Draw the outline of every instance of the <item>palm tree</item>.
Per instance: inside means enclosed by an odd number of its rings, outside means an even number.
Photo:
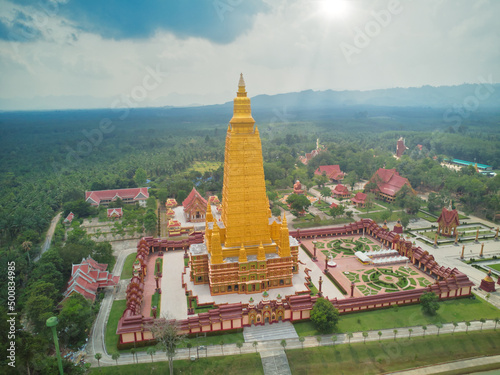
[[[438,337],[439,335],[440,330],[443,326],[443,324],[439,322],[434,325],[437,327],[438,330],[437,335]]]
[[[254,346],[256,352],[257,354],[257,347],[258,343],[259,342],[255,341],[251,344]]]
[[[192,347],[193,346],[191,342],[187,342],[186,345],[187,349],[188,347],[189,353],[189,358],[190,356],[190,351]]]
[[[346,334],[349,340],[348,341],[349,345],[350,344],[350,340],[353,336],[353,333],[351,332],[347,332]]]
[[[458,325],[458,323],[454,321],[452,323],[454,327],[453,330],[453,335],[455,331],[455,330]]]
[[[112,359],[116,361],[116,365],[118,365],[117,359],[118,360],[120,356],[121,355],[117,352],[113,353],[112,352],[111,358],[112,356]]]
[[[427,327],[428,326],[424,325],[422,327],[424,333],[423,337],[425,338],[425,334],[427,329]]]
[[[98,366],[100,369],[100,359],[102,358],[102,354],[100,353],[96,353],[95,356],[95,358],[98,362]]]
[[[486,319],[484,318],[482,318],[480,319],[481,325],[480,331],[482,331],[483,325],[486,321]]]
[[[411,339],[411,335],[413,331],[414,330],[410,328],[408,331],[409,331],[409,339]]]
[[[300,341],[302,345],[302,350],[304,347],[304,345],[305,337],[301,336],[300,338],[299,336],[299,341]]]
[[[398,330],[396,329],[393,330],[394,334],[394,342],[396,340],[396,336],[398,332]]]
[[[335,341],[337,340],[337,337],[338,336],[335,335],[331,336],[332,344],[333,345],[335,345]]]
[[[286,341],[284,338],[282,341],[281,339],[280,345],[285,349],[287,345]]]
[[[322,339],[322,337],[320,336],[316,336],[316,337],[318,344],[318,348],[320,346]]]
[[[136,348],[131,348],[130,352],[133,356],[133,363],[135,360]]]
[[[466,333],[468,333],[468,329],[471,324],[469,321],[465,321],[466,329]]]
[[[243,343],[241,342],[237,342],[236,345],[239,349],[240,351],[240,355],[241,353],[241,349],[243,345]]]
[[[380,330],[378,333],[379,339],[379,344],[381,339],[382,333]]]
[[[368,336],[368,332],[363,332],[362,334],[364,338],[364,343],[366,343],[366,339]]]
[[[494,320],[495,321],[495,325],[494,329],[496,330],[496,327],[498,323],[500,320],[499,316],[498,318],[497,316]]]
[[[149,347],[146,352],[147,352],[147,354],[151,356],[151,360],[153,363],[153,355],[157,354],[156,353],[156,348],[152,347]],[[190,344],[189,342],[188,344]]]
[[[224,355],[223,347],[224,345],[224,341],[222,338],[219,342],[219,344],[221,347],[222,355]]]

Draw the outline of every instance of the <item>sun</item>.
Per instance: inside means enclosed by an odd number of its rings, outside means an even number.
[[[323,0],[320,4],[320,10],[322,14],[326,17],[331,18],[343,18],[349,13],[350,7],[349,1],[345,0]]]

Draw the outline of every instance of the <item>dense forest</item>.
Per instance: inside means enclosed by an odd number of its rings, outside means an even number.
[[[29,328],[19,337],[28,349],[21,357],[28,367],[50,368],[53,364],[42,358],[48,347],[48,336],[42,320],[59,310],[64,345],[82,343],[82,338],[67,316],[78,310],[83,313],[75,315],[83,327],[92,323],[87,319],[97,307],[77,298],[57,309],[72,263],[80,261],[83,256],[92,255],[96,260],[112,264],[111,246],[106,243],[95,244],[78,226],[78,218],[96,214],[82,203],[85,191],[142,186],[146,176],[151,196],[163,201],[170,196],[182,202],[194,185],[202,193],[211,192],[220,195],[222,187],[224,147],[227,124],[231,116],[231,106],[223,105],[194,108],[171,108],[36,112],[0,113],[0,263],[4,270],[12,260],[16,263],[17,308],[23,315],[22,323]],[[476,111],[458,124],[445,121],[442,110],[432,108],[344,106],[338,108],[302,109],[294,111],[290,108],[253,110],[262,140],[266,183],[269,191],[291,187],[296,178],[309,187],[317,184],[313,172],[319,165],[336,164],[354,181],[369,179],[379,167],[395,168],[420,192],[433,192],[444,201],[452,199],[466,212],[473,212],[492,221],[500,210],[500,176],[486,177],[469,168],[456,172],[441,166],[440,162],[447,156],[492,165],[497,171],[500,166],[499,111]],[[57,212],[77,212],[77,221],[65,242],[59,228],[51,249],[36,262],[48,225]],[[305,166],[298,162],[298,157],[315,148],[317,138],[328,149]],[[393,157],[397,139],[404,136],[409,150],[399,161]],[[6,288],[0,292],[0,312],[5,315],[7,292]],[[211,161],[214,169],[200,170],[196,163]],[[7,284],[7,273],[3,273],[0,279],[2,286]],[[31,336],[30,332],[44,332]]]

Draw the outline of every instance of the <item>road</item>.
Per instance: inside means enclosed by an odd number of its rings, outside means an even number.
[[[46,239],[43,245],[40,253],[34,260],[35,262],[38,261],[43,254],[45,252],[49,249],[56,226],[63,212],[59,212],[52,220],[49,228],[46,235]]]

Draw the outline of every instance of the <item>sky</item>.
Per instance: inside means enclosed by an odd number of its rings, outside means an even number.
[[[227,102],[234,98],[240,72],[244,74],[249,96],[311,90],[366,90],[386,88],[454,85],[479,82],[483,78],[500,82],[500,0],[181,0],[20,0],[14,1],[0,0],[0,110],[30,110],[49,109],[208,105]]]

